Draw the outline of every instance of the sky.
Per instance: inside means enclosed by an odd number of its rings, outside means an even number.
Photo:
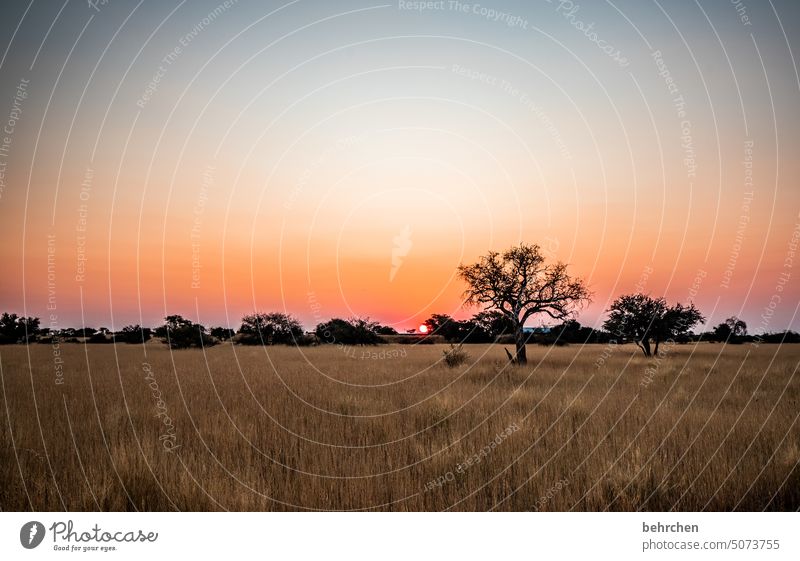
[[[207,325],[237,325],[243,313],[286,310],[309,328],[332,317],[367,316],[404,331],[437,312],[465,318],[479,310],[464,308],[456,266],[522,242],[539,244],[548,259],[563,261],[590,286],[594,299],[577,320],[598,327],[615,296],[639,291],[700,307],[710,327],[736,314],[756,333],[800,328],[800,162],[800,82],[797,69],[800,5],[793,1],[617,1],[371,2],[367,1],[167,2],[4,2],[0,19],[0,222],[1,232],[0,310],[41,317],[44,327],[158,325],[166,314],[180,314]]]

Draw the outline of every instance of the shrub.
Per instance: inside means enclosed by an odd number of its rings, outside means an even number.
[[[462,344],[455,345],[451,344],[449,349],[443,351],[444,362],[451,368],[460,366],[469,360],[469,355],[463,348]]]
[[[315,346],[319,344],[319,341],[316,335],[310,334],[304,334],[296,338],[294,342],[296,346]]]
[[[152,335],[152,330],[149,328],[144,328],[138,325],[127,325],[119,332],[114,335],[115,341],[131,344],[141,344],[151,339]]]
[[[382,335],[381,338],[384,343],[395,344],[412,345],[444,344],[446,341],[441,335],[403,335],[399,334],[397,335]]]
[[[292,316],[281,313],[256,313],[242,317],[242,327],[238,330],[241,335],[237,340],[243,344],[261,345],[284,344],[294,344],[303,334],[303,330],[299,321]]]
[[[3,313],[0,317],[0,344],[11,344],[19,342],[28,343],[36,340],[36,337],[40,330],[39,327],[40,322],[39,318],[33,317],[20,317],[14,314]]]
[[[328,322],[318,324],[315,329],[315,334],[321,343],[328,343],[348,345],[377,345],[385,342],[377,332],[378,324],[367,319],[353,318],[349,320],[345,320],[338,318],[334,318]]]
[[[233,338],[235,332],[231,329],[223,327],[212,327],[209,332],[212,336],[221,341],[227,341]]]
[[[165,318],[165,324],[162,328],[166,334],[166,340],[171,349],[180,349],[194,347],[204,347],[216,345],[216,340],[206,333],[206,328],[200,324],[196,324],[178,315],[172,315]]]
[[[87,342],[95,344],[108,344],[113,342],[113,338],[108,337],[105,333],[99,332],[93,334],[88,338]]]

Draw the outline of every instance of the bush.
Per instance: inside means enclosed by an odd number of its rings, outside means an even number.
[[[469,360],[469,354],[463,350],[463,345],[461,344],[455,345],[451,344],[449,349],[443,351],[444,362],[451,368],[460,366]]]
[[[115,334],[115,341],[131,344],[141,344],[151,339],[152,335],[152,330],[149,328],[143,328],[138,325],[129,325],[124,327],[121,331]]]
[[[84,327],[75,331],[75,336],[78,337],[88,338],[95,334],[97,331],[96,329],[89,327]]]
[[[165,324],[162,328],[166,334],[166,341],[171,349],[180,349],[194,347],[204,347],[216,345],[216,340],[206,333],[206,328],[200,324],[196,324],[178,315],[174,315],[165,317]]]
[[[294,342],[296,346],[315,346],[319,344],[319,340],[315,335],[311,334],[304,334],[296,338]]]
[[[443,336],[437,335],[429,335],[382,335],[381,338],[384,343],[394,344],[411,345],[443,344],[446,342]]]
[[[232,329],[221,327],[214,327],[210,329],[210,334],[214,337],[220,341],[228,341],[234,337],[235,333]]]
[[[787,331],[772,333],[766,333],[760,336],[756,336],[754,340],[766,343],[800,343],[800,335],[793,331],[789,330]]]
[[[99,344],[108,344],[113,342],[113,339],[109,337],[105,334],[101,332],[97,332],[90,336],[87,341],[88,343]]]
[[[40,330],[39,327],[40,322],[39,318],[33,317],[20,317],[14,314],[3,313],[0,317],[0,344],[13,344],[19,342],[27,343],[35,341]]]
[[[238,339],[241,344],[261,345],[284,344],[294,344],[303,334],[303,330],[299,321],[292,316],[281,313],[255,313],[243,317]]]
[[[321,343],[327,343],[349,345],[377,345],[385,342],[377,332],[378,324],[367,319],[353,318],[349,320],[334,318],[328,322],[319,324],[315,329],[315,334]]]

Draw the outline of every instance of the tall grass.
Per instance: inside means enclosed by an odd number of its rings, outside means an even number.
[[[644,359],[633,346],[548,348],[530,347],[528,367],[509,367],[501,347],[471,346],[468,362],[453,369],[442,364],[442,345],[403,347],[406,353],[387,353],[379,361],[358,349],[219,346],[205,350],[172,351],[148,343],[145,357],[143,346],[62,345],[64,383],[57,386],[50,345],[0,347],[3,417],[0,423],[0,507],[4,510],[294,510],[299,509],[496,510],[796,510],[800,505],[800,440],[797,366],[800,352],[797,346],[675,346],[657,364]]]

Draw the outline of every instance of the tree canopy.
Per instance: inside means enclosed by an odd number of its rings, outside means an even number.
[[[704,321],[704,317],[692,302],[687,306],[678,303],[670,308],[664,298],[654,298],[640,293],[621,296],[614,301],[608,311],[610,316],[604,323],[604,329],[619,337],[629,339],[635,342],[646,356],[658,355],[659,346],[662,342],[675,339],[687,333],[695,325]],[[651,343],[655,345],[651,352]]]
[[[502,252],[490,251],[475,264],[458,266],[459,277],[468,285],[464,295],[466,305],[482,306],[486,310],[494,310],[502,313],[513,323],[516,347],[516,352],[512,360],[518,364],[527,364],[523,326],[527,320],[542,313],[552,319],[563,321],[572,317],[582,305],[590,301],[591,295],[583,280],[568,274],[566,263],[557,262],[548,264],[538,245],[521,244]]]
[[[302,326],[296,318],[287,314],[286,313],[254,313],[243,317],[239,332],[242,336],[239,341],[245,344],[260,344],[264,345],[279,344],[291,344],[298,340],[303,334]]]

